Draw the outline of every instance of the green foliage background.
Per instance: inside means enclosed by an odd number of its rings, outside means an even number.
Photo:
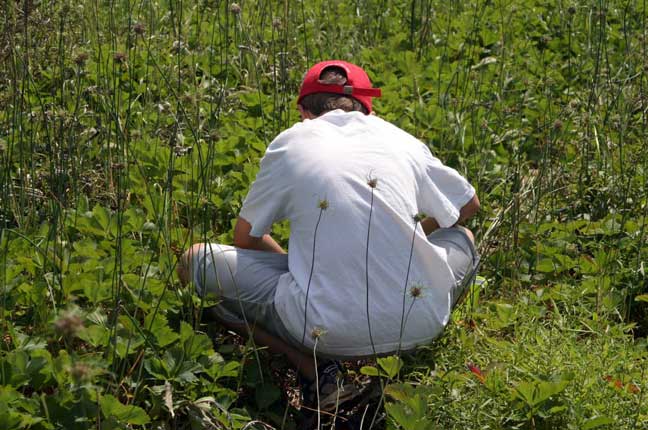
[[[426,142],[437,156],[464,174],[477,188],[483,208],[471,225],[480,242],[487,287],[475,286],[440,340],[405,358],[399,375],[375,371],[387,380],[387,428],[434,428],[648,428],[647,368],[648,290],[645,273],[647,196],[648,34],[646,0],[552,0],[244,1],[236,5],[216,0],[47,1],[25,0],[0,4],[0,326],[0,428],[240,428],[256,418],[276,427],[294,428],[293,414],[259,352],[220,333],[213,344],[199,318],[204,304],[187,288],[180,287],[174,270],[179,253],[196,241],[230,242],[232,225],[267,144],[282,130],[299,120],[294,101],[303,72],[316,61],[337,57],[363,65],[385,96],[375,101],[375,112]],[[282,224],[274,232],[285,244],[290,227]]]

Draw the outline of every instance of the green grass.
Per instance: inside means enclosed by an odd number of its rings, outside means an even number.
[[[315,61],[336,57],[362,64],[385,96],[375,101],[376,113],[428,143],[434,154],[464,174],[477,187],[483,210],[470,226],[478,236],[487,288],[475,287],[442,337],[405,360],[399,373],[382,361],[388,428],[648,429],[647,366],[648,288],[645,275],[648,153],[647,9],[645,1],[546,1],[272,1],[240,2],[240,13],[223,1],[25,1],[0,4],[0,326],[0,428],[241,428],[254,419],[278,428],[294,428],[294,409],[287,405],[279,379],[252,348],[198,321],[203,303],[189,287],[181,288],[174,272],[178,253],[196,241],[231,242],[232,225],[265,149],[275,135],[298,120],[295,100],[302,73]],[[290,229],[282,224],[273,232],[285,245]]]

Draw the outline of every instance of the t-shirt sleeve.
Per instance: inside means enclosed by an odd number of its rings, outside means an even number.
[[[251,224],[250,236],[259,237],[270,232],[272,224],[286,218],[287,192],[287,184],[285,184],[286,170],[284,152],[281,147],[274,142],[268,148],[260,164],[260,169],[243,203],[239,216]]]
[[[425,163],[422,182],[419,186],[418,206],[427,215],[435,218],[440,227],[446,228],[455,224],[459,218],[460,210],[475,194],[475,190],[469,182],[455,170],[445,165],[430,153],[429,149],[423,145]]]

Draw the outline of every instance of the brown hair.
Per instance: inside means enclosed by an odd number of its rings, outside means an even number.
[[[337,109],[341,109],[347,112],[358,111],[368,114],[367,109],[357,100],[349,96],[331,93],[315,93],[303,97],[300,103],[303,109],[308,111],[317,116],[329,111]],[[347,81],[347,77],[343,68],[333,66],[324,69],[320,76],[319,82],[322,84],[345,85]]]

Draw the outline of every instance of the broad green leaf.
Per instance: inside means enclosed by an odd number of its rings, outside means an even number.
[[[86,259],[90,259],[102,257],[106,254],[104,251],[98,248],[98,243],[94,240],[87,237],[79,241],[73,243],[73,247],[76,252],[80,256]]]
[[[189,358],[195,358],[201,355],[210,355],[213,351],[213,345],[211,339],[207,336],[203,334],[196,334],[191,326],[182,320],[180,330],[180,336],[185,352]]]
[[[635,297],[635,301],[648,302],[648,294],[643,294]]]
[[[155,337],[159,346],[163,347],[167,346],[176,341],[180,336],[168,326],[167,318],[162,313],[156,312],[158,313],[151,313],[145,318],[144,325],[146,329],[150,329],[150,331]],[[155,320],[151,321],[154,315],[155,315]]]
[[[98,347],[107,344],[110,334],[110,330],[106,326],[96,325],[91,325],[82,330],[78,333],[78,337],[83,340],[95,347]]]
[[[29,414],[21,414],[20,429],[33,428],[31,427],[37,424],[43,427],[49,429],[53,428],[52,424],[45,422],[45,418],[40,417]]]
[[[112,298],[113,290],[111,281],[97,282],[93,280],[86,282],[83,286],[84,296],[89,299],[93,303],[97,303]]]
[[[579,259],[579,264],[578,262],[580,272],[584,274],[595,274],[599,272],[600,268],[597,263],[594,259],[590,257],[585,255],[581,255]]]
[[[239,370],[241,366],[238,361],[231,361],[226,363],[221,361],[222,362],[215,362],[205,370],[210,375],[215,380],[226,377],[235,377],[239,375]]]
[[[413,416],[413,412],[402,403],[386,403],[385,408],[390,417],[400,426],[406,430],[417,430],[417,417]]]
[[[508,303],[496,303],[490,308],[495,311],[497,318],[493,318],[490,322],[495,328],[501,328],[506,327],[514,323],[517,318],[516,310],[514,306]]]
[[[552,259],[550,258],[542,258],[535,267],[537,271],[545,273],[551,273],[556,271],[556,265]]]
[[[376,367],[372,366],[362,366],[360,370],[361,373],[365,375],[372,376],[379,376],[380,374],[379,370]]]
[[[402,367],[403,363],[399,357],[393,356],[387,356],[389,357],[378,358],[377,361],[381,368],[389,378],[394,378],[399,372]]]
[[[586,421],[582,426],[582,430],[588,430],[607,425],[611,425],[615,423],[614,420],[606,416],[600,416],[598,417],[592,418]]]
[[[385,403],[385,408],[390,416],[405,430],[420,430],[430,428],[431,424],[427,419],[427,410],[428,408],[426,399],[422,396],[417,394],[403,402],[389,403]]]
[[[120,358],[124,358],[128,355],[130,355],[137,352],[139,347],[144,344],[144,339],[138,334],[133,334],[128,337],[117,336],[116,346],[117,354]]]
[[[422,396],[423,398],[427,398],[432,395],[439,395],[443,392],[443,388],[437,385],[412,385],[409,383],[393,383],[387,385],[384,390],[385,395],[389,396],[396,400],[404,401],[410,398],[413,398],[418,395]]]
[[[151,357],[144,360],[144,366],[148,373],[157,378],[161,380],[166,380],[169,376],[168,370],[165,365],[164,361],[159,359],[155,357]]]
[[[389,396],[398,401],[403,401],[409,397],[413,395],[413,387],[409,385],[405,384],[390,384],[385,387],[384,393]]]
[[[546,415],[549,416],[553,415],[558,414],[566,410],[567,410],[567,406],[563,405],[557,405],[559,406],[555,406],[548,409]]]
[[[52,366],[52,358],[50,352],[44,349],[42,350],[35,350],[31,352],[30,360],[27,366],[26,370],[30,377],[30,383],[34,388],[39,389],[49,381],[51,380],[53,371]]]
[[[558,394],[565,390],[569,383],[571,378],[568,375],[564,377],[560,376],[548,381],[544,380],[524,381],[520,382],[514,386],[514,397],[520,398],[529,406],[533,408],[547,401],[553,396]]]
[[[8,430],[17,430],[26,428],[22,426],[22,414],[19,413],[12,410],[4,410],[0,407],[0,428]]]
[[[101,397],[100,402],[101,410],[105,417],[109,417],[117,419],[117,420],[128,424],[143,425],[150,422],[150,418],[142,408],[132,405],[124,405],[112,395],[105,395]]]
[[[105,231],[107,231],[110,223],[110,214],[107,209],[100,205],[96,205],[92,210],[93,218],[101,228]]]

